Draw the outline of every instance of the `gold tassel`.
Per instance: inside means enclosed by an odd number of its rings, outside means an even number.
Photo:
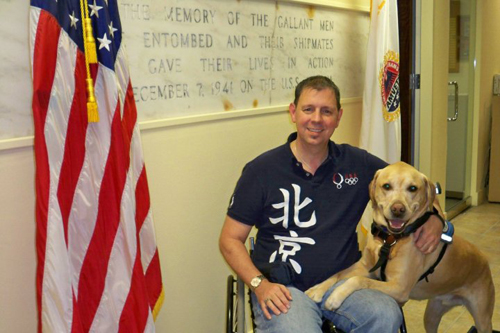
[[[96,44],[93,34],[91,19],[90,18],[86,18],[84,19],[85,23],[85,48],[88,53],[87,54],[88,59],[89,63],[95,64],[97,63],[97,59]]]
[[[87,0],[80,0],[80,6],[82,18],[82,28],[84,45],[85,61],[86,71],[87,77],[86,81],[87,87],[87,107],[88,123],[94,123],[99,122],[99,116],[97,103],[95,97],[93,80],[91,76],[89,63],[97,64],[97,53],[95,40],[93,34],[91,20],[88,14],[88,5]]]
[[[99,122],[99,116],[97,104],[95,97],[93,81],[92,78],[88,78],[87,80],[86,78],[87,86],[87,100],[88,122],[90,123],[95,122]]]

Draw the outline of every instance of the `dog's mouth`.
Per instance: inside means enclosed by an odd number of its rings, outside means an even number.
[[[386,219],[388,227],[389,230],[393,233],[399,233],[403,231],[405,227],[407,221],[400,219]]]

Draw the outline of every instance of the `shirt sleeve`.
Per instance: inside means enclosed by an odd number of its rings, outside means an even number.
[[[387,167],[388,163],[374,155],[371,154],[367,152],[366,155],[366,162],[368,174],[373,178],[377,170]]]
[[[228,216],[242,223],[253,226],[256,225],[263,215],[263,211],[264,191],[258,178],[257,174],[253,169],[251,165],[247,164],[243,170],[234,190],[227,212]]]

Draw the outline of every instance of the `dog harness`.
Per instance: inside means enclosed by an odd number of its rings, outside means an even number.
[[[414,222],[405,228],[401,233],[397,234],[390,233],[387,228],[380,226],[374,222],[372,223],[371,230],[372,235],[375,237],[383,240],[383,245],[380,249],[379,254],[379,259],[373,268],[369,270],[370,274],[380,268],[380,278],[382,281],[386,281],[385,269],[388,261],[391,248],[396,244],[398,240],[407,237],[414,232],[426,222],[432,215],[436,215],[445,225],[445,222],[434,207],[434,211],[428,211]],[[432,274],[444,256],[448,244],[445,243],[435,263],[420,277],[418,281],[425,279],[428,283],[428,275]]]

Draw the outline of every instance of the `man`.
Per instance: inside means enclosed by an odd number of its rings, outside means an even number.
[[[401,314],[398,304],[390,297],[377,291],[365,289],[353,293],[336,312],[325,310],[323,304],[316,304],[304,294],[306,290],[337,272],[350,266],[360,258],[355,228],[369,199],[368,185],[377,170],[386,166],[385,162],[363,150],[344,144],[339,146],[330,140],[342,117],[339,88],[329,79],[321,75],[304,79],[296,88],[294,102],[290,104],[289,109],[292,121],[296,124],[297,132],[290,135],[286,144],[264,153],[246,165],[235,189],[221,233],[219,243],[222,254],[233,270],[252,290],[253,309],[258,332],[321,332],[322,317],[326,317],[345,332],[396,332],[401,324]],[[438,218],[433,218],[417,231],[416,244],[422,252],[429,253],[437,247],[443,226]],[[262,276],[265,269],[283,267],[283,262],[290,271],[281,282],[279,278],[272,281]],[[251,259],[245,246],[245,242],[253,226],[258,229],[257,242]],[[337,284],[324,296],[324,302]]]

